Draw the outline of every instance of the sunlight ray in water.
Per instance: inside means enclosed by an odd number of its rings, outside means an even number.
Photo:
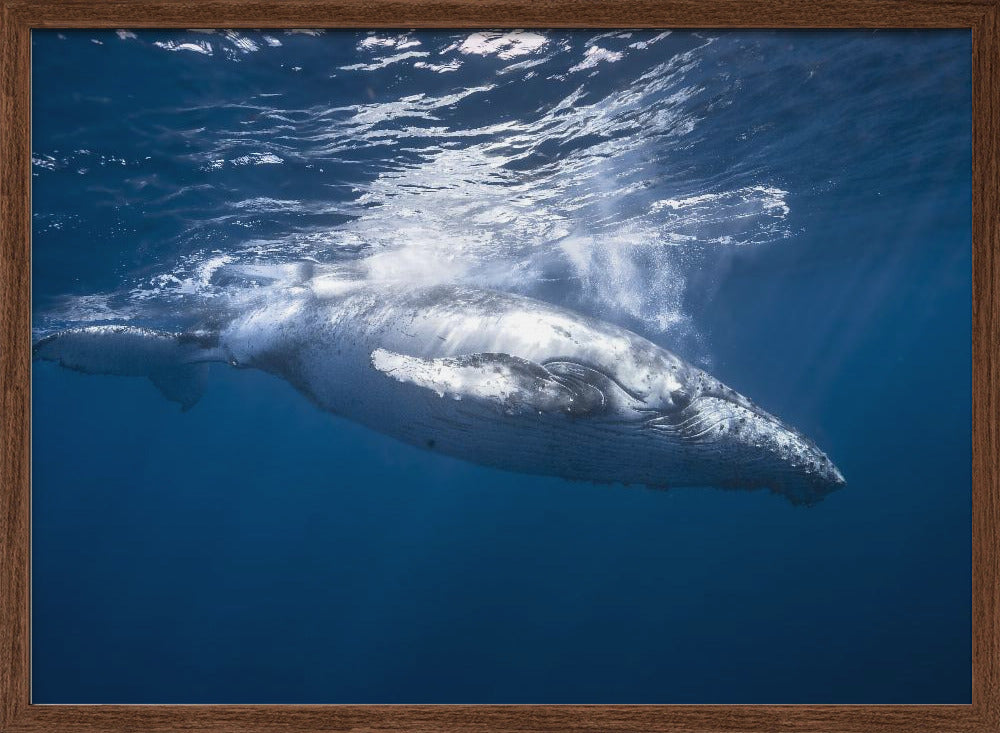
[[[357,259],[368,278],[469,284],[538,295],[560,282],[568,299],[590,311],[614,313],[657,333],[695,345],[698,334],[684,307],[687,268],[702,247],[752,245],[788,237],[788,195],[774,180],[753,170],[731,171],[721,180],[684,169],[692,151],[708,144],[695,133],[707,108],[723,108],[739,89],[731,80],[694,73],[714,57],[713,39],[695,34],[606,34],[584,39],[565,33],[472,33],[422,41],[411,35],[363,34],[354,44],[362,61],[337,67],[332,78],[354,73],[358,79],[391,65],[417,76],[434,61],[457,71],[462,57],[479,56],[491,65],[414,94],[381,89],[367,101],[347,106],[293,107],[285,96],[257,95],[224,103],[221,114],[234,122],[208,133],[197,121],[218,105],[175,110],[198,134],[185,140],[183,160],[210,174],[208,200],[216,201],[232,169],[274,167],[274,176],[294,175],[277,167],[312,170],[328,179],[302,197],[219,200],[210,216],[200,213],[206,196],[188,202],[192,226],[174,236],[172,246],[181,256],[163,262],[164,272],[131,274],[120,292],[106,293],[104,311],[166,308],[171,300],[214,299],[222,294],[210,274],[219,263],[308,259],[332,264]],[[241,53],[277,53],[270,35],[219,33],[152,41],[161,49],[211,51],[212,38]],[[573,73],[627,57],[632,63],[610,83],[582,85]],[[543,99],[527,114],[511,117],[502,101],[528,79]],[[95,313],[83,299],[76,314],[64,298],[59,308],[35,322],[41,331],[69,321],[90,321]],[[37,171],[90,162],[93,154],[82,150],[61,158],[39,150]],[[129,34],[121,43],[147,43],[144,36]],[[282,232],[261,222],[291,222]],[[535,77],[538,63],[548,68],[545,80]],[[231,233],[237,227],[247,232],[241,243]],[[148,185],[136,170],[134,186]]]

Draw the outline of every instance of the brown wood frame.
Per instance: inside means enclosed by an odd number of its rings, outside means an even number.
[[[1000,135],[998,0],[151,0],[0,0],[0,515],[0,732],[11,731],[325,730],[474,731],[531,730],[678,731],[1000,731],[1000,490],[1000,363],[997,350],[1000,343],[1000,225],[998,142]],[[973,127],[972,312],[972,541],[972,705],[674,705],[554,706],[512,705],[349,705],[31,706],[29,697],[31,258],[30,227],[30,32],[32,28],[79,28],[231,27],[256,28],[346,27],[365,28],[577,27],[818,28],[969,28],[972,32]]]

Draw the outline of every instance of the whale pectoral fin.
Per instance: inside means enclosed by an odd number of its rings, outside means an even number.
[[[64,331],[44,338],[33,346],[33,357],[38,359],[58,362],[61,366],[85,373],[127,376],[144,376],[150,379],[167,399],[179,403],[184,410],[190,409],[200,398],[204,390],[207,372],[207,362],[214,360],[213,351],[203,339],[186,334],[164,332],[130,326],[93,326]]]
[[[564,379],[537,363],[504,353],[483,353],[433,359],[408,356],[377,348],[371,355],[372,367],[397,381],[432,391],[440,397],[458,400],[471,400],[492,405],[507,414],[554,413],[581,416],[598,412],[604,408],[604,396],[595,386]]]

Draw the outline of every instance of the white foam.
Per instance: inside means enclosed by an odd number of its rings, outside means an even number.
[[[381,37],[374,35],[370,35],[360,41],[358,45],[358,49],[370,49],[380,47],[393,47],[397,44],[397,39],[393,37]]]
[[[253,40],[234,31],[226,31],[225,36],[226,40],[237,50],[241,53],[246,54],[258,51],[260,47]]]
[[[744,214],[758,212],[783,218],[789,214],[790,210],[784,198],[789,194],[785,190],[771,186],[757,185],[731,191],[701,194],[678,199],[669,198],[656,201],[651,204],[651,211],[655,213],[668,209],[675,211],[710,211],[718,214],[720,207],[743,206],[745,210]]]
[[[668,30],[661,33],[647,40],[638,41],[628,45],[632,48],[640,50],[644,50],[667,37],[672,33]]]
[[[33,154],[31,160],[33,166],[49,170],[54,170],[59,166],[59,161],[54,157],[50,155],[41,155]]]
[[[415,51],[407,51],[405,52],[382,58],[370,63],[359,63],[339,67],[340,70],[349,71],[375,71],[411,58],[419,58],[429,56],[429,52]]]
[[[548,39],[539,33],[520,31],[508,32],[510,33],[480,32],[471,35],[457,48],[462,54],[494,55],[505,60],[533,53],[542,48],[548,43]]]
[[[238,166],[249,165],[268,165],[281,164],[284,162],[282,158],[272,153],[260,153],[258,152],[240,156],[231,160],[231,163]]]
[[[275,141],[292,135],[296,158],[318,172],[333,161],[358,166],[365,174],[350,177],[353,192],[292,199],[279,189],[228,203],[198,236],[207,238],[215,228],[264,220],[285,227],[285,235],[258,234],[226,248],[235,263],[284,263],[300,258],[351,263],[352,278],[317,276],[315,287],[330,295],[367,283],[459,283],[544,296],[563,292],[568,305],[627,325],[684,339],[698,336],[690,317],[685,313],[686,259],[701,248],[743,246],[787,237],[788,193],[761,177],[748,183],[689,181],[669,168],[673,148],[681,152],[701,123],[707,97],[694,73],[706,45],[658,62],[651,60],[637,73],[619,63],[622,79],[606,89],[571,81],[550,85],[561,93],[531,101],[537,108],[514,116],[501,103],[523,77],[504,76],[549,62],[578,71],[620,62],[626,39],[618,32],[585,45],[583,59],[570,57],[564,43],[537,33],[479,33],[469,34],[445,49],[414,50],[409,35],[378,33],[356,39],[360,59],[347,70],[377,69],[396,64],[395,74],[410,77],[399,87],[423,92],[392,96],[392,86],[379,88],[364,103],[294,109],[258,96],[239,107],[241,119],[265,120]],[[154,282],[143,283],[134,298],[233,297],[234,290],[211,282],[216,252],[200,252]],[[260,138],[261,130],[234,124],[200,160],[206,167],[282,164],[282,149],[246,153],[248,141]],[[482,67],[470,55],[492,56],[512,63],[490,64],[475,87],[428,75]],[[631,47],[640,52],[667,35],[633,35]],[[711,98],[725,97],[725,87],[710,89]],[[48,159],[38,156],[37,169],[47,167]],[[637,64],[650,54],[633,53]]]
[[[444,73],[456,71],[462,66],[461,61],[454,59],[446,63],[440,64],[434,64],[422,61],[414,62],[414,68],[426,69],[438,73]]]
[[[212,44],[206,41],[178,43],[173,41],[164,41],[166,42],[156,41],[153,45],[169,51],[183,51],[197,53],[205,55],[213,55]]]
[[[611,63],[619,61],[623,56],[621,52],[610,51],[597,46],[592,46],[587,49],[583,60],[569,69],[569,72],[575,72],[596,67],[599,63],[604,62]]]
[[[105,293],[96,294],[69,296],[59,299],[58,303],[47,311],[46,315],[49,320],[66,324],[79,323],[97,323],[109,321],[116,321],[131,320],[135,317],[134,310],[112,302],[114,295]]]

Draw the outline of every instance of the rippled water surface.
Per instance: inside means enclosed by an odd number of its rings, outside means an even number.
[[[325,413],[275,377],[213,365],[204,400],[182,413],[144,380],[84,375],[39,362],[34,369],[33,702],[697,702],[960,703],[970,695],[970,38],[966,32],[299,32],[36,31],[33,44],[33,301],[35,337],[76,325],[127,323],[171,330],[197,327],[251,285],[226,275],[248,265],[287,274],[301,261],[349,267],[374,285],[457,283],[524,294],[630,328],[709,371],[815,439],[842,469],[848,484],[813,507],[797,507],[768,492],[680,489],[665,492],[505,473],[416,449]]]

